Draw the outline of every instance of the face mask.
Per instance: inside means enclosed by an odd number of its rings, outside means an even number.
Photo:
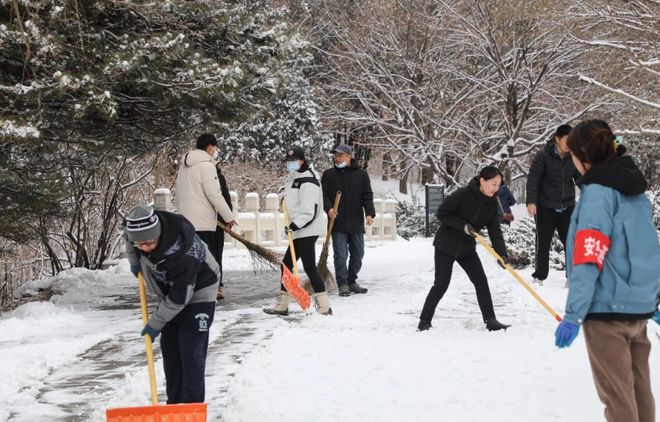
[[[335,163],[335,167],[339,168],[342,169],[340,168],[345,168],[347,165],[348,164],[344,161],[345,162]]]
[[[300,167],[300,163],[297,161],[287,161],[286,164],[287,170],[290,172],[294,172],[298,171]]]
[[[213,157],[214,160],[217,160],[219,156],[219,151],[216,149],[212,157]]]

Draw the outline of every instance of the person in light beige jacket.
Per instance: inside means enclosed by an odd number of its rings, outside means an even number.
[[[211,134],[203,134],[197,140],[195,149],[190,151],[183,156],[176,180],[176,205],[178,212],[188,219],[193,225],[198,236],[205,242],[216,261],[221,262],[220,236],[218,229],[218,214],[227,223],[225,230],[229,230],[237,223],[233,213],[222,194],[216,168],[218,149],[218,143],[216,137]],[[221,287],[218,293],[218,299],[225,297]]]

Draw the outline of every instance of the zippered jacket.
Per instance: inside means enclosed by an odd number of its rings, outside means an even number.
[[[581,195],[572,215],[567,240],[567,266],[569,287],[565,319],[575,323],[582,323],[585,319],[624,320],[646,319],[652,316],[660,300],[660,246],[657,232],[653,224],[651,203],[644,194],[646,183],[643,176],[630,157],[625,156],[600,163],[590,169],[581,180]]]
[[[333,225],[333,232],[342,232],[365,233],[364,220],[365,215],[375,217],[375,209],[373,199],[373,193],[368,173],[357,165],[356,161],[351,159],[351,165],[344,168],[333,167],[324,171],[321,181],[324,198],[324,209],[326,213],[333,207],[335,196],[338,191],[342,192],[337,215]]]
[[[139,265],[148,289],[157,296],[158,304],[156,311],[150,315],[148,325],[159,331],[190,303],[215,302],[219,285],[220,275],[219,266],[209,251],[207,245],[199,238],[190,222],[183,216],[173,213],[161,211],[155,211],[161,223],[161,234],[156,250],[146,254],[133,246],[131,242],[126,241],[126,251],[130,265]]]
[[[526,192],[526,204],[535,204],[540,207],[556,209],[561,209],[575,206],[575,181],[580,177],[568,153],[562,158],[555,150],[555,141],[551,140],[536,154],[532,162],[527,179]]]
[[[215,161],[205,150],[194,149],[183,156],[176,181],[176,193],[175,197],[177,210],[192,223],[196,231],[215,231],[217,227],[217,214],[227,223],[235,219],[234,215],[222,194]]]
[[[487,227],[491,243],[496,252],[503,257],[508,257],[500,225],[499,204],[496,197],[489,197],[481,193],[478,187],[478,181],[474,179],[467,186],[459,189],[445,198],[435,214],[440,222],[440,227],[436,233],[433,244],[438,249],[446,253],[455,259],[459,258],[476,249],[476,242],[473,237],[465,233],[464,228],[466,224],[470,224],[477,231]]]
[[[323,197],[319,174],[309,165],[305,162],[300,170],[289,174],[284,185],[284,201],[288,211],[294,239],[313,236],[321,236],[325,231],[325,223],[323,217]]]

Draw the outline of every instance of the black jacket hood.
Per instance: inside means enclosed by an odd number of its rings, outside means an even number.
[[[614,159],[605,161],[598,164],[589,169],[582,178],[578,179],[578,186],[586,185],[594,183],[613,188],[623,194],[629,196],[641,194],[647,189],[647,183],[642,173],[633,160],[631,156],[622,156]]]

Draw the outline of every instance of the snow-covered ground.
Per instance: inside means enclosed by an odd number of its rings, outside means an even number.
[[[382,421],[603,421],[602,408],[594,389],[582,333],[568,350],[554,348],[555,321],[484,249],[479,250],[489,278],[498,319],[513,326],[505,332],[487,332],[481,320],[473,287],[458,265],[448,292],[439,305],[430,332],[416,332],[419,312],[433,279],[433,250],[430,238],[368,243],[360,281],[370,293],[343,298],[330,296],[334,315],[329,317],[303,313],[296,305],[290,305],[291,315],[285,318],[264,315],[260,307],[272,303],[277,287],[277,274],[252,275],[247,254],[240,250],[226,250],[225,263],[229,274],[227,282],[228,298],[219,305],[211,332],[206,386],[210,421]],[[150,405],[149,392],[135,282],[125,261],[105,271],[72,270],[32,286],[51,284],[65,292],[46,303],[30,303],[0,317],[0,421],[103,421],[106,408]],[[563,273],[553,271],[545,285],[536,290],[561,315],[566,295]],[[651,365],[654,392],[660,394],[660,342],[655,333],[658,325],[648,325],[652,343]],[[159,395],[164,398],[164,383],[159,352],[156,348]],[[525,279],[530,279],[531,268],[520,272]]]

